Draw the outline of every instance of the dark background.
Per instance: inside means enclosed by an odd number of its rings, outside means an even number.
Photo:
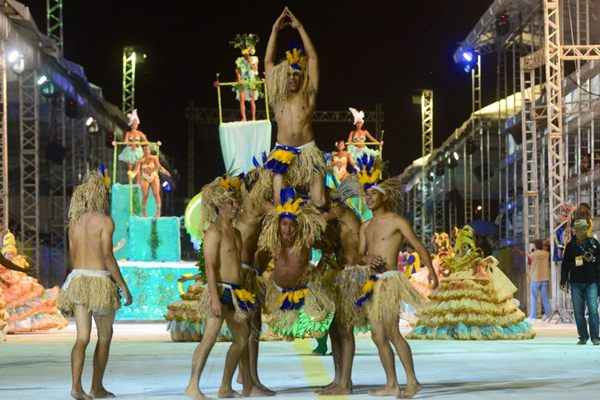
[[[382,103],[385,111],[385,143],[384,158],[388,160],[391,173],[397,174],[421,153],[420,126],[420,108],[412,103],[412,96],[422,88],[433,88],[435,99],[435,145],[439,144],[468,117],[471,110],[470,76],[452,62],[452,54],[492,1],[473,0],[440,0],[415,2],[397,1],[225,1],[168,1],[127,0],[79,1],[65,0],[64,29],[65,57],[84,66],[89,80],[103,88],[105,97],[120,107],[121,99],[122,50],[125,45],[139,46],[147,52],[149,59],[137,69],[136,102],[141,120],[141,129],[153,140],[162,140],[163,149],[185,179],[186,161],[186,122],[183,111],[190,100],[203,107],[216,107],[216,93],[212,85],[217,71],[222,73],[222,80],[233,79],[233,62],[238,53],[227,44],[236,33],[255,32],[261,37],[256,53],[262,59],[272,24],[287,4],[303,24],[314,42],[320,57],[321,86],[317,108],[341,110],[351,106],[361,109],[373,109],[376,103]],[[196,183],[204,184],[223,171],[216,126],[212,136],[199,138],[195,151],[198,162]],[[316,130],[318,145],[328,151],[336,139],[347,136],[351,123]],[[45,32],[46,0],[26,1],[41,31]],[[185,180],[178,186],[181,194],[185,191]],[[285,40],[280,43],[280,48],[288,45]],[[375,127],[367,121],[367,129]]]

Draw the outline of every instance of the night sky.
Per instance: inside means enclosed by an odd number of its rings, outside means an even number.
[[[469,116],[471,104],[470,77],[452,62],[452,53],[492,2],[471,0],[397,1],[221,1],[169,1],[125,0],[78,1],[66,0],[64,12],[65,57],[84,66],[89,80],[103,88],[105,97],[120,107],[121,97],[122,49],[126,44],[144,48],[149,57],[145,64],[139,66],[136,87],[136,101],[142,123],[140,128],[152,139],[164,141],[164,150],[180,172],[185,172],[186,136],[185,106],[193,99],[198,106],[216,107],[216,94],[212,84],[216,72],[221,72],[224,80],[234,78],[233,62],[238,53],[227,44],[236,33],[255,32],[261,37],[256,53],[262,60],[272,24],[285,5],[289,6],[305,27],[314,42],[320,57],[321,79],[317,109],[374,108],[375,103],[383,103],[385,113],[385,157],[390,163],[390,173],[399,173],[412,160],[420,156],[420,109],[412,103],[412,96],[422,88],[433,88],[435,97],[435,144],[439,144]],[[218,134],[215,127],[214,135],[197,140],[196,155],[200,159],[196,182],[204,184],[223,171],[219,155]],[[322,149],[329,150],[333,141],[346,136],[352,125],[316,129],[317,141]],[[45,32],[46,0],[26,1],[40,29]],[[374,127],[367,122],[367,129]]]

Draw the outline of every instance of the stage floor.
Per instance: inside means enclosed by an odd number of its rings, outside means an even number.
[[[490,342],[411,341],[415,357],[417,375],[425,389],[416,398],[430,399],[551,399],[595,398],[600,391],[600,347],[576,346],[575,327],[535,324],[540,335],[533,341]],[[174,400],[187,398],[181,394],[186,384],[190,366],[190,358],[196,343],[171,343],[164,324],[116,324],[115,339],[107,371],[106,386],[122,399],[141,400]],[[72,325],[64,331],[49,334],[9,336],[7,342],[0,344],[0,398],[8,400],[69,399],[69,354],[74,333]],[[262,382],[278,391],[280,398],[295,399],[326,398],[314,396],[313,389],[328,382],[332,373],[331,358],[310,355],[314,340],[292,342],[263,342],[260,362]],[[357,353],[354,370],[355,395],[334,398],[368,399],[367,390],[385,381],[374,346],[368,336],[360,336],[357,341]],[[215,396],[220,381],[224,356],[228,343],[217,343],[208,362],[201,384],[207,395]],[[91,369],[85,370],[84,387],[89,388]],[[93,342],[88,351],[88,361],[93,355]],[[399,375],[403,377],[401,367],[397,364]]]

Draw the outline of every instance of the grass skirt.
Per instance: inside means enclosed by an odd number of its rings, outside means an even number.
[[[168,305],[168,311],[165,317],[168,321],[167,330],[170,332],[172,340],[176,342],[188,342],[190,341],[197,342],[201,340],[204,333],[205,321],[200,315],[198,308],[198,299],[194,300],[183,300],[172,303]],[[222,328],[217,340],[220,341],[231,341],[232,336],[226,324],[223,324]]]
[[[204,320],[208,318],[214,318],[210,305],[210,297],[209,292],[206,288],[202,293],[199,299],[198,304],[198,309],[200,318]],[[223,307],[232,307],[234,312],[234,318],[236,321],[243,322],[249,319],[249,314],[253,311],[246,311],[240,308],[238,301],[233,300],[231,305],[225,304],[221,301]],[[221,300],[225,291],[230,290],[217,283],[217,290]],[[236,294],[230,293],[231,297],[234,298]]]
[[[401,309],[401,304],[406,303],[418,310],[424,307],[428,300],[415,289],[407,278],[400,271],[388,271],[378,275],[378,279],[374,285],[372,298],[365,303],[368,319],[371,322],[395,323],[399,316]]]
[[[280,299],[281,293],[271,278],[266,282],[266,293],[265,306],[268,314],[266,321],[273,332],[288,339],[315,337],[320,337],[327,334],[333,318],[335,310],[335,305],[333,301],[333,294],[329,293],[321,284],[318,279],[313,279],[306,285],[308,290],[304,299],[304,304],[300,309],[290,310],[281,310],[281,304]]]
[[[339,321],[341,325],[347,328],[356,327],[363,330],[368,326],[367,312],[365,307],[357,307],[355,302],[362,294],[362,287],[368,279],[371,274],[371,269],[367,266],[348,266],[338,273],[336,280],[336,317]]]
[[[300,149],[299,154],[292,159],[284,175],[286,184],[296,187],[308,187],[314,177],[319,176],[324,177],[326,170],[326,164],[323,154],[318,148],[314,142],[310,142],[297,149]],[[259,179],[259,184],[264,186],[270,184],[261,181],[267,179],[272,181],[273,172],[269,170],[265,169],[269,173],[261,173]],[[269,158],[273,157],[276,150],[273,150]]]
[[[74,311],[76,305],[82,305],[90,312],[100,315],[110,314],[117,310],[120,306],[118,293],[116,285],[110,277],[86,276],[75,276],[66,288],[61,289],[60,293],[57,300],[57,304],[60,310],[67,315],[73,315]]]
[[[466,270],[441,281],[439,289],[430,296],[431,303],[417,313],[419,320],[416,327],[407,338],[413,339],[430,339],[487,340],[501,340],[530,339],[535,336],[531,326],[525,319],[525,315],[518,307],[512,296],[512,288],[505,283],[508,278],[498,269],[491,274],[491,279],[476,279],[472,272]]]
[[[143,151],[141,147],[137,146],[136,148],[132,148],[128,144],[118,156],[119,160],[127,163],[135,165],[143,156]]]

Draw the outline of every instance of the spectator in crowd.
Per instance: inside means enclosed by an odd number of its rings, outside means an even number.
[[[541,240],[535,240],[535,249],[529,256],[529,272],[531,281],[530,286],[530,307],[529,318],[532,320],[536,319],[537,313],[537,306],[538,292],[541,292],[544,319],[550,317],[551,309],[548,296],[548,290],[550,278],[550,253],[544,247],[544,242]]]

